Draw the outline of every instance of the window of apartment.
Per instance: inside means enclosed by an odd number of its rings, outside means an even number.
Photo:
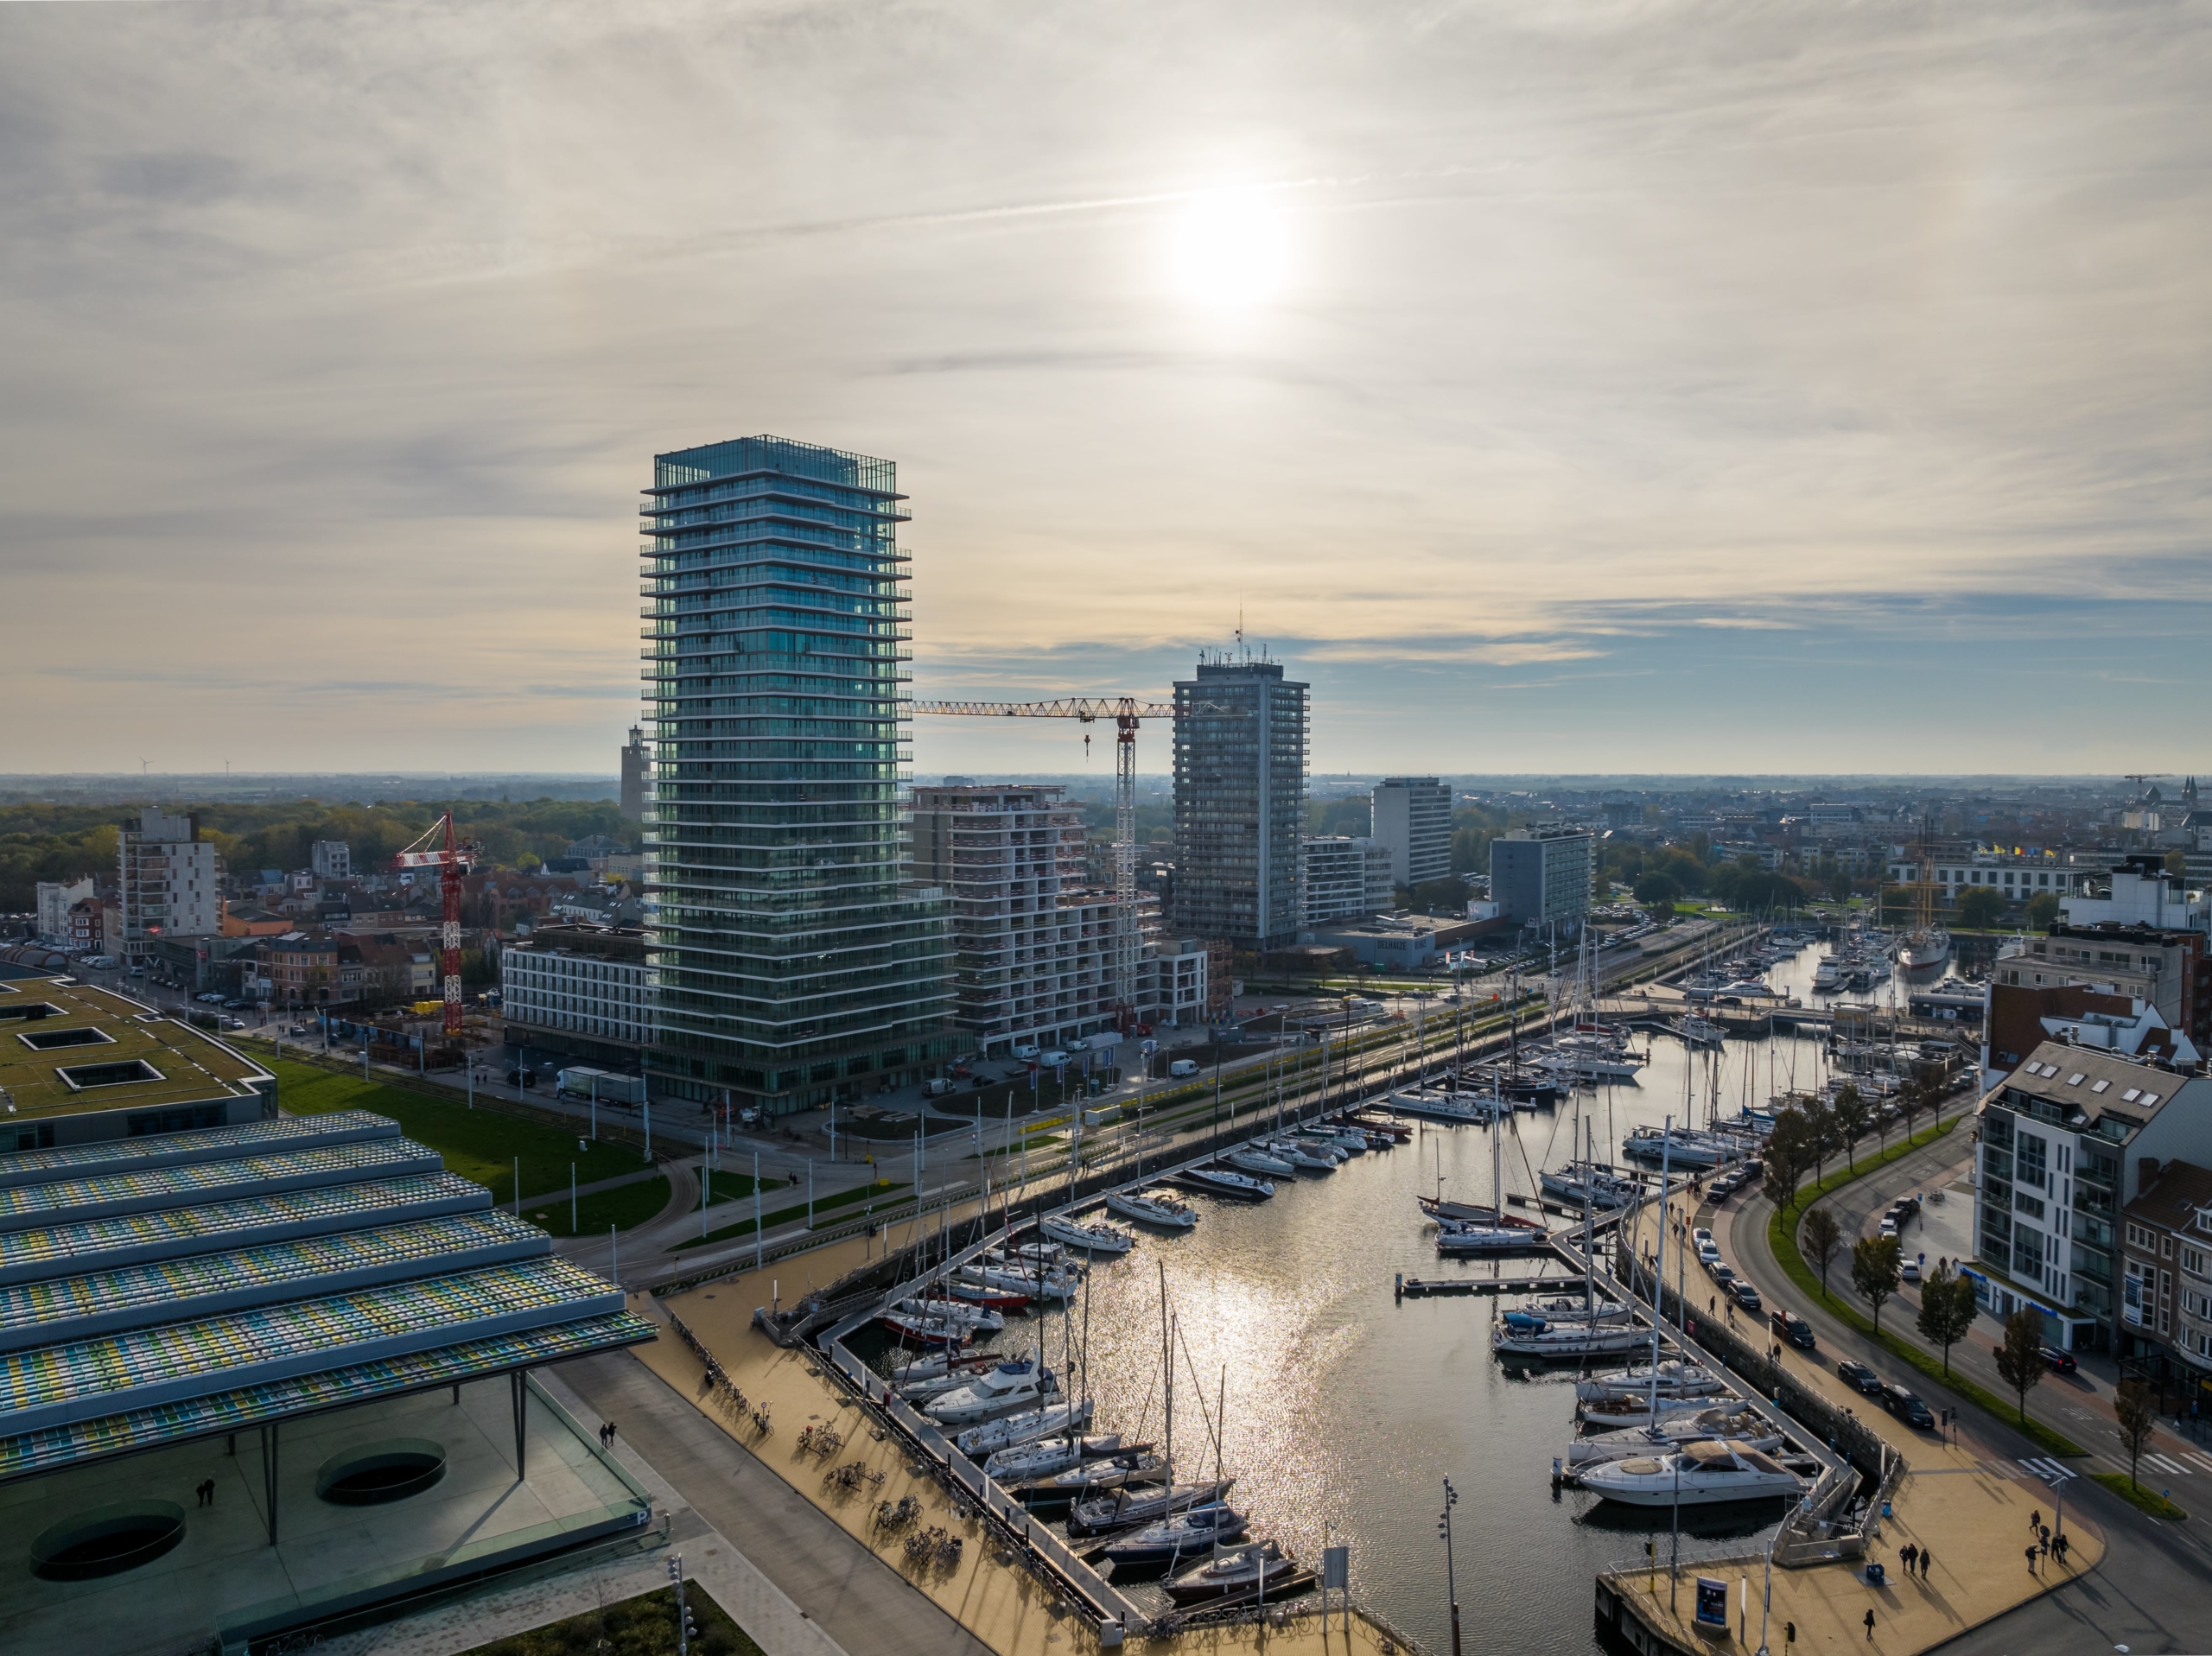
[[[2048,1145],[2045,1140],[2038,1137],[2024,1133],[2019,1136],[2016,1162],[2015,1178],[2020,1183],[2046,1189],[2048,1183],[2047,1168]]]
[[[2040,1282],[2042,1276],[2042,1253],[2041,1233],[2022,1228],[2015,1233],[2012,1261],[2013,1273],[2027,1279]]]
[[[2131,1221],[2126,1225],[2126,1231],[2128,1246],[2150,1252],[2153,1245],[2152,1234],[2147,1228]]]
[[[2202,1251],[2192,1247],[2183,1246],[2180,1252],[2180,1263],[2182,1270],[2186,1273],[2202,1277],[2207,1275],[2207,1256]]]
[[[2040,1199],[2029,1196],[2024,1190],[2015,1193],[2014,1208],[2024,1215],[2041,1221],[2045,1215],[2045,1203]]]

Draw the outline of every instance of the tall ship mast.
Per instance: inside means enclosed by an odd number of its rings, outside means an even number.
[[[1929,820],[1924,816],[1916,847],[1916,877],[1914,886],[1914,917],[1912,927],[1894,946],[1893,956],[1899,968],[1906,973],[1940,972],[1948,965],[1952,949],[1949,933],[1935,921],[1936,889],[1929,840]]]

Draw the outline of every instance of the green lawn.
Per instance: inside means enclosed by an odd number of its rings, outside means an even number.
[[[851,1214],[839,1215],[836,1210],[873,1199],[880,1207],[895,1205],[899,1193],[910,1188],[902,1184],[880,1183],[873,1187],[865,1186],[817,1198],[812,1206],[817,1221],[827,1216],[849,1220]],[[671,1251],[678,1251],[754,1233],[754,1221],[749,1215],[738,1222],[717,1228],[706,1235],[673,1245]],[[767,1211],[763,1215],[763,1229],[804,1220],[809,1206],[803,1202]],[[763,1206],[766,1201],[767,1181],[763,1181]],[[722,1204],[719,1199],[713,1206],[719,1209]]]
[[[265,1060],[279,1081],[278,1103],[292,1114],[308,1115],[362,1108],[397,1120],[410,1138],[442,1155],[448,1170],[491,1190],[498,1202],[512,1207],[516,1160],[519,1158],[524,1197],[568,1190],[573,1164],[576,1183],[587,1183],[639,1171],[645,1164],[637,1147],[589,1142],[556,1127],[487,1110],[472,1110],[400,1086],[283,1059]],[[646,1200],[626,1189],[606,1194],[622,1212]],[[664,1178],[654,1212],[668,1200],[668,1185]],[[560,1215],[561,1230],[566,1229],[566,1212]]]
[[[560,1621],[475,1647],[466,1656],[675,1656],[680,1647],[676,1588],[672,1586],[604,1606]],[[686,1587],[685,1602],[696,1633],[688,1642],[692,1656],[763,1656],[760,1646],[734,1623],[696,1582]]]
[[[2084,1456],[2089,1452],[2055,1431],[2024,1415],[2014,1402],[1998,1396],[1953,1369],[1947,1374],[1940,1360],[1885,1328],[1878,1331],[1873,1322],[1833,1289],[1823,1293],[1817,1274],[1803,1259],[1796,1240],[1803,1215],[1815,1202],[1916,1147],[1948,1133],[1964,1116],[1955,1116],[1879,1152],[1876,1156],[1827,1175],[1818,1184],[1801,1189],[1787,1224],[1782,1209],[1777,1209],[1769,1221],[1769,1243],[1783,1272],[1806,1296],[1818,1299],[1844,1323],[1872,1339],[1931,1381],[1945,1386],[2024,1434],[2051,1455],[2070,1457]],[[1834,1281],[1840,1266],[1847,1282],[1849,1267],[1847,1255],[1830,1266],[1831,1281]],[[1911,1311],[1901,1300],[1892,1300],[1892,1317]]]
[[[2096,1482],[2149,1516],[2171,1522],[2185,1521],[2188,1517],[2187,1512],[2171,1501],[2129,1479],[2124,1473],[2093,1472],[2090,1475]]]
[[[575,1225],[571,1230],[571,1203],[565,1195],[556,1196],[552,1202],[526,1205],[524,1216],[557,1235],[602,1234],[612,1226],[625,1232],[655,1217],[668,1205],[672,1190],[668,1178],[658,1176],[611,1190],[582,1196],[575,1203]]]

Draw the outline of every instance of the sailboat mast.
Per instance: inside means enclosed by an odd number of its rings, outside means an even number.
[[[1163,1345],[1163,1368],[1165,1378],[1165,1427],[1163,1443],[1163,1470],[1171,1494],[1173,1488],[1173,1401],[1172,1329],[1165,1285],[1164,1261],[1160,1261],[1159,1271]]]
[[[1657,1419],[1658,1373],[1660,1359],[1660,1326],[1662,1320],[1660,1306],[1663,1298],[1664,1243],[1671,1216],[1669,1152],[1671,1137],[1671,1116],[1662,1125],[1662,1214],[1655,1272],[1654,1313],[1652,1332],[1651,1382],[1646,1426],[1656,1432]]]

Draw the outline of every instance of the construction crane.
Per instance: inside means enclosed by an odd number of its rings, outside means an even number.
[[[1141,936],[1135,923],[1136,866],[1135,825],[1135,740],[1142,719],[1173,718],[1177,710],[1173,705],[1126,696],[1067,697],[1023,702],[917,701],[911,705],[917,714],[1074,720],[1085,726],[1111,719],[1116,728],[1116,896],[1117,904],[1113,979],[1116,1000],[1124,1010],[1135,1008]],[[1185,711],[1239,716],[1243,710],[1210,703],[1193,703]]]
[[[402,870],[438,868],[442,906],[441,942],[444,1033],[457,1040],[462,1032],[461,922],[459,914],[463,877],[481,851],[474,841],[458,841],[450,809],[416,840],[395,855],[394,866]],[[442,833],[442,845],[431,844]]]

